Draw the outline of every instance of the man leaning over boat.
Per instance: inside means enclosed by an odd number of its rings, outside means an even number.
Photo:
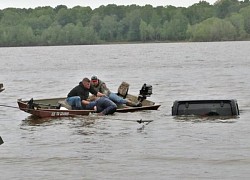
[[[116,111],[117,105],[107,98],[104,93],[98,92],[90,85],[90,80],[87,78],[83,78],[83,80],[68,93],[66,101],[71,106],[73,110],[94,110],[96,107],[96,111],[101,115],[105,115],[112,114]],[[88,100],[89,96],[89,92],[90,93],[100,98],[95,99],[94,101],[90,101]]]
[[[127,99],[125,99],[115,93],[111,92],[107,87],[105,83],[106,82],[104,82],[97,78],[98,77],[94,75],[94,76],[91,77],[91,88],[92,86],[94,90],[102,94],[104,94],[111,100],[115,103],[119,105],[120,104],[125,104],[129,106],[135,107],[139,107],[142,106],[140,102],[136,103],[131,101]]]

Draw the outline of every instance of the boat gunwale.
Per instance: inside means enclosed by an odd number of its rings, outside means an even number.
[[[120,109],[120,111],[122,110],[126,111],[124,110],[140,109],[143,109],[153,107],[159,107],[162,105],[156,104],[154,105],[149,105],[138,107],[134,107],[128,106],[120,108],[117,108],[117,112],[119,112]],[[35,109],[36,110],[51,111],[61,111],[59,112],[68,111],[74,111],[78,112],[81,111],[96,112],[93,110],[78,110],[62,109],[45,109],[41,108],[39,109]],[[26,101],[18,100],[17,102],[22,104],[26,106],[28,105],[24,103],[26,103],[29,101]],[[32,109],[26,108],[28,110],[34,110]],[[20,109],[24,109],[25,108],[20,108]],[[56,97],[55,99],[57,99]]]
[[[96,113],[96,111],[94,110],[81,110],[61,109],[50,109],[42,108],[32,109],[28,108],[28,104],[29,100],[25,100],[19,99],[17,101],[20,111],[21,110],[32,115],[37,116],[41,118],[50,117],[60,117],[79,116],[87,116],[91,113]],[[120,113],[124,113],[140,111],[153,110],[158,110],[158,108],[162,105],[156,104],[152,104],[154,105],[146,105],[139,107],[124,106],[120,107],[118,105],[116,112]],[[34,102],[38,102],[55,101],[64,100],[67,98],[63,97],[61,98],[56,98],[38,99],[34,100]],[[70,113],[67,115],[60,115],[56,116],[48,115],[42,115],[42,113],[46,113],[44,114],[51,113]],[[146,100],[148,101],[154,103],[153,101]],[[51,105],[49,104],[48,104],[49,106]]]

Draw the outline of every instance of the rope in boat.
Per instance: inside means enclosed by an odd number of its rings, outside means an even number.
[[[0,104],[0,106],[5,107],[13,108],[18,109],[20,109],[18,107],[6,105]]]
[[[14,106],[6,105],[0,104],[0,106],[5,107],[16,109],[25,110],[23,111],[28,110],[33,110],[35,109],[27,108],[21,108]]]

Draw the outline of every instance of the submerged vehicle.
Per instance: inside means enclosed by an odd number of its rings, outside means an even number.
[[[90,114],[91,113],[95,113],[95,111],[93,110],[72,110],[70,105],[66,102],[66,97],[62,97],[64,98],[60,98],[38,99],[34,99],[26,100],[18,99],[17,102],[20,110],[41,118],[50,117],[60,117],[75,116],[79,115],[86,116]],[[134,102],[140,102],[142,106],[138,107],[134,107],[123,105],[118,105],[116,112],[131,112],[147,110],[157,110],[160,106],[161,105],[156,105],[155,102],[154,102],[147,100],[147,97],[150,97],[152,93],[152,86],[145,84],[144,84],[141,89],[139,95],[139,96],[128,94],[128,87],[124,92],[124,87],[123,89],[119,87],[118,90],[118,95],[119,95]]]
[[[224,100],[220,99],[222,100],[186,100],[178,101],[178,100],[173,103],[172,110],[172,114],[173,116],[184,115],[190,115],[209,116],[238,116],[239,114],[239,110],[237,100],[233,99],[228,100]]]

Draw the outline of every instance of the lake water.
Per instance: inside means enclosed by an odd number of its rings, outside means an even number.
[[[250,175],[250,52],[250,42],[214,42],[212,43],[174,43],[107,45],[44,47],[22,47],[0,48],[0,83],[4,84],[5,90],[0,95],[0,104],[13,107],[0,106],[0,135],[5,142],[0,147],[0,174],[2,180],[17,179],[89,179],[149,179],[249,179]],[[115,92],[122,81],[127,81],[130,85],[129,93],[138,94],[142,84],[147,83],[153,86],[153,94],[149,99],[161,105],[160,110],[120,114],[116,112],[114,116],[98,117],[93,115],[86,117],[33,120],[30,115],[17,109],[16,99],[64,97],[84,77],[90,77],[94,74],[106,83],[111,90]],[[171,116],[171,106],[175,100],[190,100],[193,99],[237,99],[240,110],[240,118],[218,119],[200,118],[196,117],[188,118],[178,118]],[[154,120],[149,125],[134,122],[139,119],[146,120]]]

